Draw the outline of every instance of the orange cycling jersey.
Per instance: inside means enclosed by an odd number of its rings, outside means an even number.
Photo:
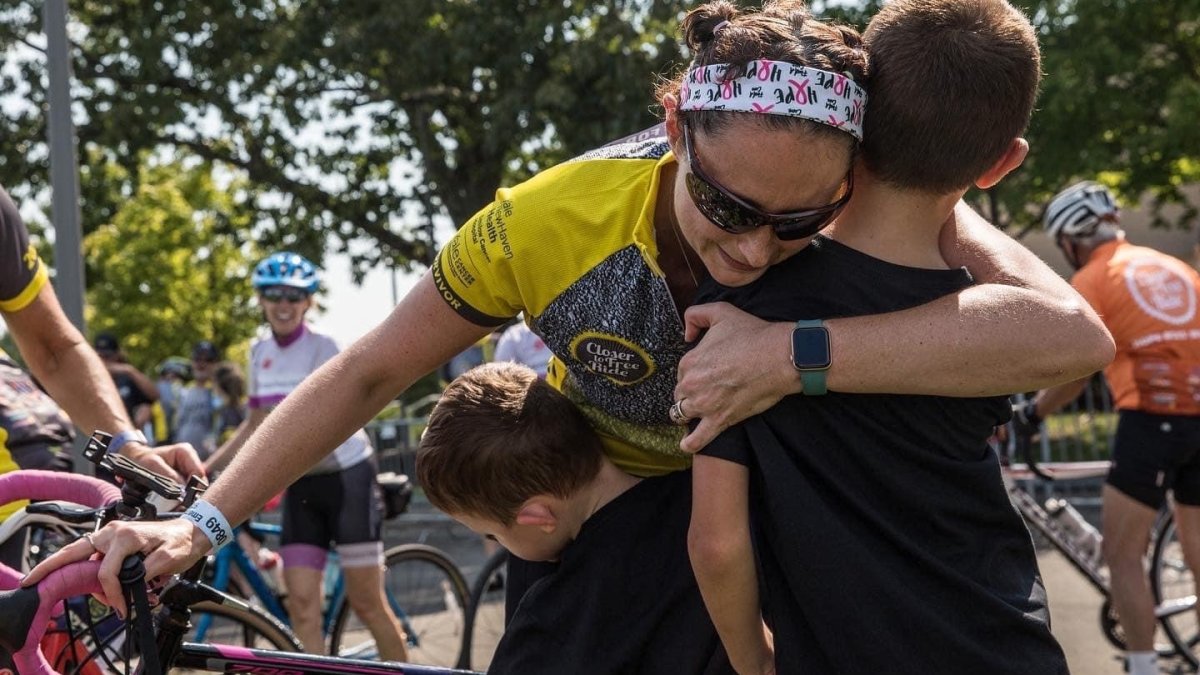
[[[1121,239],[1099,246],[1071,281],[1074,286],[1096,310],[1112,334],[1117,348],[1116,358],[1104,371],[1117,408],[1165,414],[1200,414],[1200,318],[1197,314],[1197,296],[1200,289],[1200,275],[1182,261],[1153,249],[1133,245]]]

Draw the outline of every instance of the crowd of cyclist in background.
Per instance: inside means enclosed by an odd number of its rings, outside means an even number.
[[[119,336],[105,332],[97,335],[93,345],[107,367],[129,416],[155,444],[187,442],[205,459],[227,440],[246,417],[246,381],[241,369],[235,362],[223,360],[221,350],[211,341],[202,339],[195,342],[189,358],[174,356],[161,361],[155,368],[156,379],[152,380],[131,363],[128,355],[119,348]]]

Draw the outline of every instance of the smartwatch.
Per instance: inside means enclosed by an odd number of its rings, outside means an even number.
[[[826,373],[831,364],[831,351],[828,331],[822,320],[802,320],[797,321],[791,335],[791,357],[793,366],[800,373],[804,395],[822,395],[827,392]]]

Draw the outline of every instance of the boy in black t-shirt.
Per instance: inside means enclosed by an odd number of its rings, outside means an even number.
[[[576,406],[527,367],[511,363],[490,363],[472,369],[450,383],[430,417],[417,454],[417,474],[430,502],[479,534],[495,539],[515,555],[529,561],[559,561],[555,571],[532,585],[521,600],[497,648],[489,673],[549,674],[684,673],[732,673],[702,601],[688,561],[686,540],[690,507],[690,475],[685,472],[643,480],[624,473],[605,458],[600,441]]]
[[[767,411],[725,431],[696,458],[689,549],[700,587],[734,664],[748,671],[791,673],[1011,673],[1056,675],[1068,671],[1061,649],[1050,633],[1045,594],[1028,531],[1007,498],[996,456],[985,440],[1011,414],[1005,398],[825,393],[824,372],[811,371],[803,382],[810,395],[789,396]],[[1040,75],[1037,39],[1027,19],[1004,0],[902,0],[883,7],[863,35],[871,58],[862,161],[855,169],[855,195],[828,234],[747,286],[727,289],[709,281],[696,302],[725,301],[769,322],[826,319],[899,311],[948,296],[973,283],[966,269],[948,269],[939,252],[939,238],[964,227],[988,227],[958,202],[972,182],[985,190],[1021,163],[1029,146],[1019,137],[1028,122]],[[897,335],[894,359],[904,359],[905,335]],[[764,615],[775,637],[762,640]]]

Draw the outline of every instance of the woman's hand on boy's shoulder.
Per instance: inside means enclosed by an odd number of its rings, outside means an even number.
[[[688,417],[700,421],[683,440],[680,447],[686,453],[698,452],[726,429],[771,407],[785,396],[800,391],[799,375],[790,365],[790,347],[791,323],[764,321],[727,303],[712,303],[690,307],[685,314],[685,341],[700,341],[680,361],[675,397]]]

